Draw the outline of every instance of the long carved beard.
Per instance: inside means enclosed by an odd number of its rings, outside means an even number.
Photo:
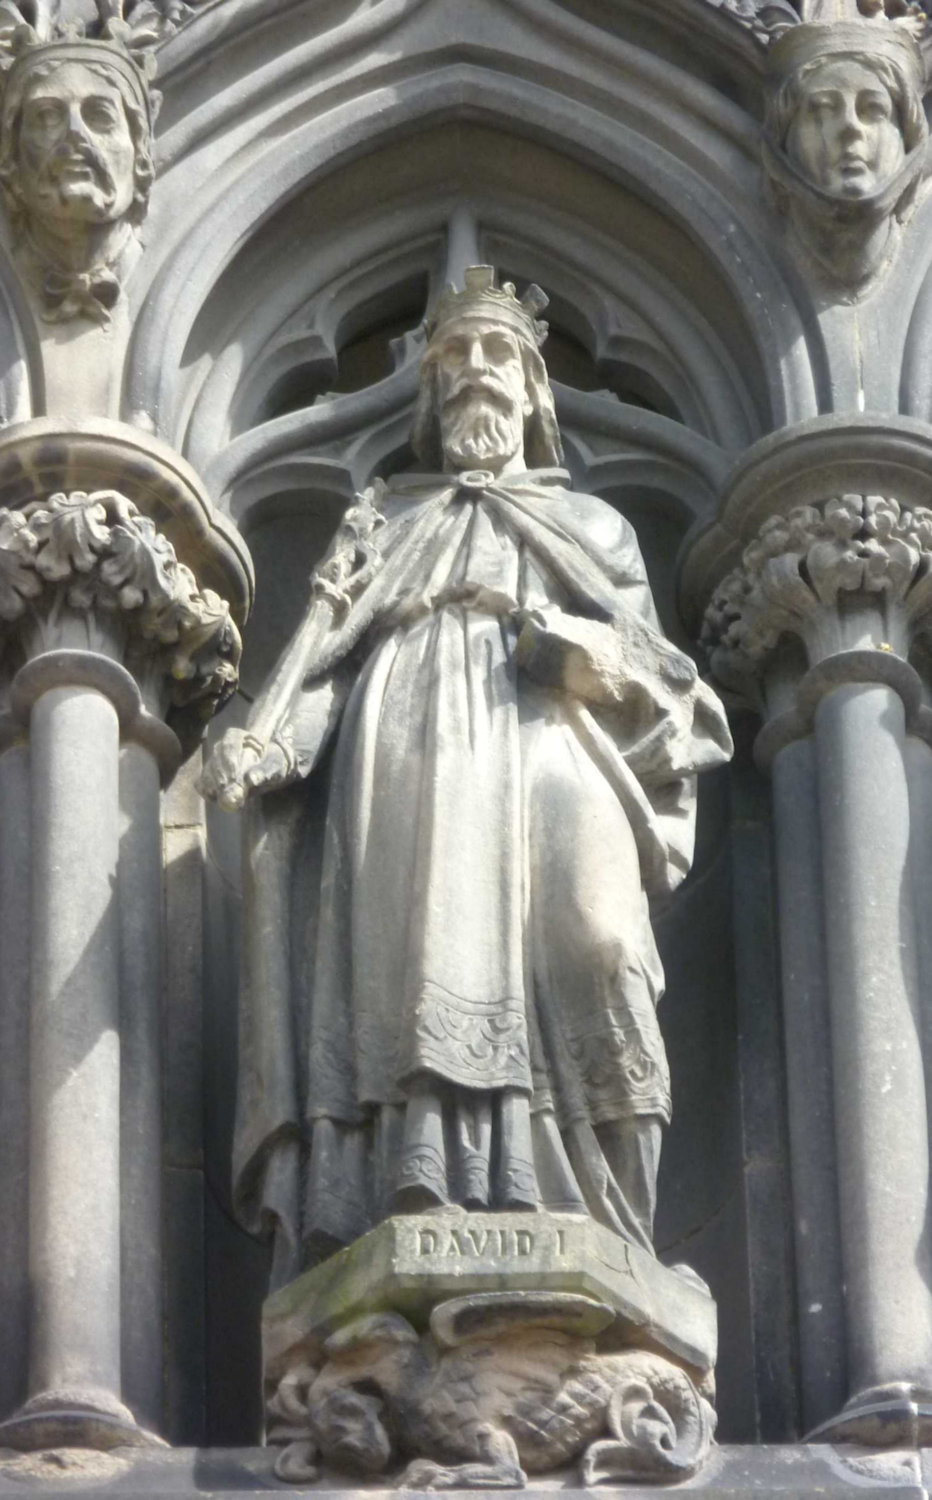
[[[517,452],[523,440],[524,418],[516,404],[506,410],[491,401],[474,399],[467,402],[452,402],[441,416],[441,433],[445,458],[456,468],[481,467],[494,459],[507,459]]]

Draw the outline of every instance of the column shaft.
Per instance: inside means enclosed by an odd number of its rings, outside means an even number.
[[[913,894],[917,913],[932,914],[932,746],[914,735],[908,735],[906,743],[906,760],[909,788],[911,819],[910,845]],[[932,920],[918,920],[917,925],[919,971],[927,1097],[932,1083]]]
[[[919,1019],[915,922],[909,865],[910,813],[904,755],[904,708],[894,689],[874,683],[839,686],[820,700],[815,719],[822,837],[840,1210],[848,1330],[849,1390],[853,1397],[871,1388],[905,1382],[927,1387],[932,1376],[932,1283],[927,1222],[929,1187],[928,1129]]]
[[[30,829],[29,752],[24,744],[10,746],[0,756],[0,1023],[0,1191],[5,1210],[0,1218],[0,1305],[3,1309],[2,1357],[0,1361],[0,1413],[6,1417],[26,1397],[28,1372],[29,1284],[28,1255],[29,1172],[30,892]]]
[[[33,1395],[62,1391],[111,1401],[120,1391],[120,1132],[119,933],[117,904],[119,731],[116,709],[103,693],[83,687],[61,686],[42,693],[31,710],[33,876],[31,1074],[30,1264],[33,1294],[30,1390]]]
[[[119,886],[120,900],[121,1155],[121,1213],[123,1396],[139,1421],[155,1430],[161,1429],[163,1384],[162,1163],[160,1026],[162,921],[162,881],[159,768],[149,748],[130,743],[120,756],[120,803],[121,821]]]
[[[795,1240],[802,1416],[806,1431],[830,1417],[842,1407],[846,1393],[845,1319],[839,1227],[831,1046],[823,912],[818,789],[814,747],[811,738],[793,740],[776,753],[772,767],[782,983]]]

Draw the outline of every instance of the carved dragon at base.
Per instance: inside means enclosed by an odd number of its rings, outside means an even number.
[[[679,1481],[694,1473],[708,1455],[716,1425],[709,1380],[697,1387],[687,1370],[658,1353],[641,1349],[599,1353],[594,1338],[615,1320],[611,1307],[572,1294],[492,1293],[446,1301],[433,1309],[429,1332],[421,1337],[404,1317],[390,1312],[361,1317],[334,1333],[324,1344],[322,1364],[292,1367],[281,1380],[269,1404],[270,1442],[283,1446],[274,1470],[280,1479],[306,1483],[316,1476],[318,1462],[359,1475],[375,1475],[410,1460],[397,1483],[403,1489],[522,1488],[528,1473],[544,1473],[581,1458],[581,1480],[586,1486],[630,1480]]]

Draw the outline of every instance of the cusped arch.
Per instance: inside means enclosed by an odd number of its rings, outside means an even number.
[[[756,195],[747,191],[728,202],[717,187],[699,175],[696,159],[680,160],[631,128],[608,121],[527,79],[516,94],[513,80],[471,64],[458,63],[407,79],[404,89],[368,92],[294,128],[283,140],[248,153],[200,187],[196,215],[161,242],[158,262],[137,317],[125,391],[126,415],[144,414],[168,440],[183,445],[198,378],[189,378],[200,362],[233,345],[217,288],[235,289],[238,269],[275,261],[267,226],[287,237],[287,222],[313,233],[312,210],[322,200],[350,226],[375,218],[388,189],[383,168],[393,152],[416,162],[419,181],[436,191],[425,168],[444,136],[469,131],[473,141],[485,130],[498,145],[487,162],[474,163],[462,152],[446,193],[477,192],[477,179],[498,172],[501,201],[510,187],[502,178],[505,142],[516,161],[525,163],[524,195],[542,221],[567,214],[567,180],[578,185],[572,208],[583,231],[628,250],[638,224],[645,251],[651,241],[651,260],[665,262],[670,291],[695,308],[716,306],[720,331],[735,339],[746,383],[755,386],[756,420],[760,431],[808,416],[818,408],[819,349],[812,325],[806,327],[785,284],[783,269],[767,248]],[[606,206],[616,204],[615,222],[606,222]],[[242,307],[242,296],[229,296],[231,307]],[[314,256],[326,253],[315,241]],[[171,172],[163,187],[172,192]]]

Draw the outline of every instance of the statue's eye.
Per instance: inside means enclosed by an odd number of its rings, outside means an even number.
[[[484,346],[485,357],[490,363],[501,364],[506,362],[515,356],[516,351],[510,340],[500,337],[493,337],[485,341]]]
[[[117,115],[115,109],[108,101],[92,99],[86,102],[82,109],[82,115],[86,124],[97,130],[104,130],[112,128],[117,123]]]
[[[30,127],[42,130],[49,130],[55,128],[63,118],[63,109],[53,101],[42,103],[33,102],[29,105],[26,112],[26,118]]]
[[[863,119],[871,121],[880,121],[890,118],[892,112],[888,100],[879,95],[872,95],[859,101],[859,113]]]

